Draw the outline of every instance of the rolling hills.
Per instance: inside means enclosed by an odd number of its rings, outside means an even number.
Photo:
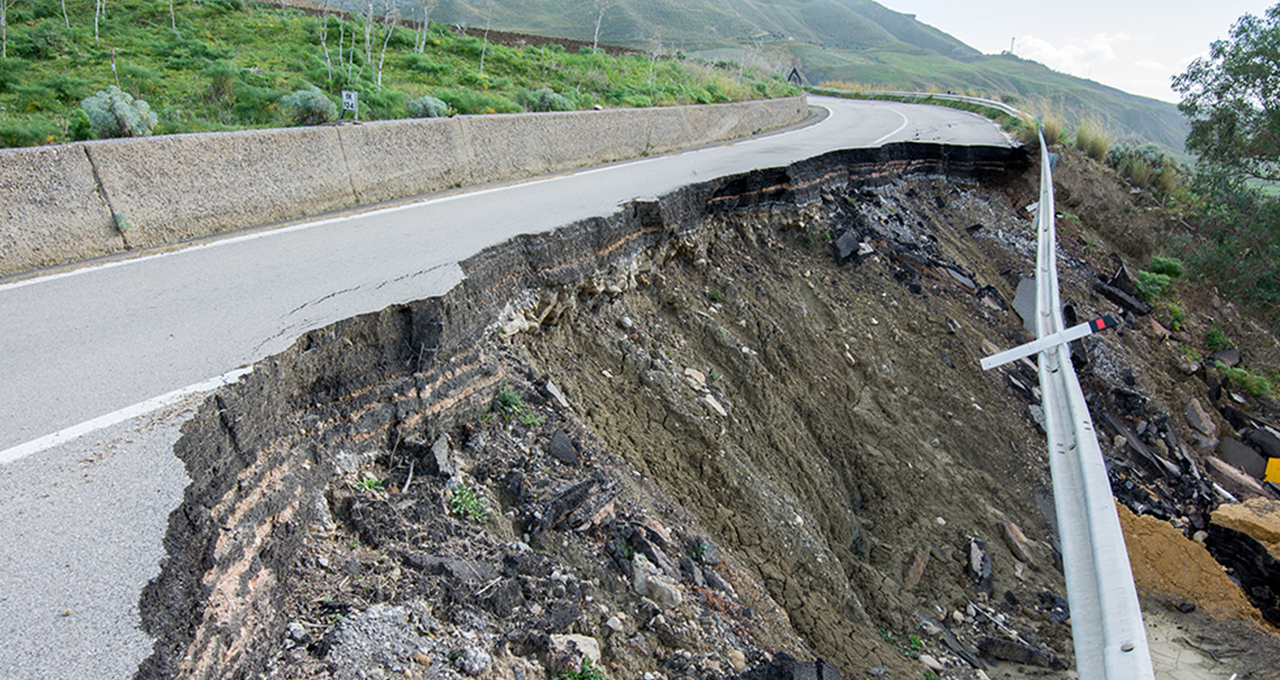
[[[1000,98],[1035,114],[1053,113],[1070,123],[1086,115],[1100,116],[1116,138],[1137,137],[1181,151],[1188,127],[1173,104],[1126,93],[1096,82],[1056,72],[1043,65],[1008,54],[986,55],[941,30],[870,0],[527,0],[517,3],[499,3],[486,0],[427,0],[432,20],[457,25],[483,27],[592,41],[599,30],[599,41],[643,50],[682,54],[714,61],[749,63],[787,72],[796,65],[810,83],[837,82],[884,89],[956,91]],[[401,17],[422,17],[423,0],[409,0],[398,7]],[[359,0],[339,0],[354,9]]]

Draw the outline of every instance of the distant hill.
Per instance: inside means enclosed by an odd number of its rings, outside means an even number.
[[[649,51],[656,49],[711,60],[761,64],[783,72],[796,65],[811,83],[842,82],[877,88],[952,91],[1003,98],[1031,113],[1051,111],[1071,123],[1088,114],[1103,118],[1117,138],[1137,137],[1181,151],[1188,127],[1175,105],[1127,93],[1095,82],[1056,72],[1041,64],[1008,55],[985,55],[945,32],[871,0],[524,0],[515,3],[484,0],[439,0],[429,14],[433,21],[478,28],[488,25],[495,29],[592,41],[600,18],[599,41]],[[406,0],[399,11],[403,18],[421,17],[422,0]],[[355,8],[361,0],[341,0],[337,3]]]

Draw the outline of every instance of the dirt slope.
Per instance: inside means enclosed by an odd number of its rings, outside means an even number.
[[[202,408],[177,448],[195,479],[183,507],[171,517],[169,564],[143,600],[144,616],[161,641],[140,677],[550,677],[579,667],[576,649],[598,648],[598,664],[610,678],[824,677],[835,668],[844,677],[1038,677],[1071,664],[1071,636],[1056,559],[1043,435],[1035,428],[1035,381],[1024,365],[983,373],[978,359],[1028,338],[1010,302],[1034,258],[1034,237],[1024,208],[1033,201],[1034,171],[1015,155],[999,160],[906,145],[873,160],[840,153],[791,168],[722,180],[550,235],[525,238],[466,263],[468,283],[450,296],[351,320],[314,333]],[[1082,376],[1098,412],[1116,408],[1118,389],[1144,394],[1144,407],[1122,411],[1126,423],[1181,411],[1183,399],[1208,391],[1203,383],[1178,372],[1174,349],[1136,319],[1118,332],[1085,340]],[[1064,234],[1060,280],[1079,318],[1117,311],[1091,287],[1111,251],[1138,258],[1153,249],[1097,217],[1103,230]],[[1103,178],[1082,159],[1068,157],[1065,188],[1085,215],[1087,185]],[[1277,658],[1275,639],[1258,632],[1241,677],[1265,677]],[[1196,618],[1207,639],[1226,645],[1212,618]],[[1020,663],[991,660],[1016,637]],[[1150,604],[1182,603],[1189,595],[1151,592]],[[1182,418],[1160,420],[1192,441]],[[1123,448],[1106,447],[1122,466],[1131,465]],[[1202,507],[1188,502],[1185,527]],[[1159,540],[1192,541],[1176,531]]]

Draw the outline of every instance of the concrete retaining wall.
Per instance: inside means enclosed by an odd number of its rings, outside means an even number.
[[[232,230],[465,185],[512,179],[652,154],[741,137],[800,121],[809,111],[804,97],[717,105],[384,121],[365,124],[169,136],[81,143],[0,151],[0,276],[141,248],[171,244]]]

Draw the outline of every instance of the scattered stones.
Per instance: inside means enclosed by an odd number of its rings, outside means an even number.
[[[429,457],[425,459],[427,463],[427,469],[430,473],[446,477],[455,477],[458,471],[450,445],[448,434],[441,434],[432,445]]]
[[[1197,398],[1191,398],[1187,402],[1184,410],[1188,423],[1192,428],[1208,437],[1214,437],[1217,431],[1217,425],[1205,410]]]
[[[985,539],[973,538],[968,545],[968,570],[976,592],[990,594],[994,591],[992,580],[992,562],[990,554],[986,552],[986,543]]]
[[[552,435],[547,447],[548,453],[557,460],[569,465],[577,465],[579,462],[579,454],[572,441],[563,430],[557,429]]]
[[[581,654],[587,658],[591,659],[593,663],[599,664],[601,653],[599,643],[594,637],[576,634],[551,635],[552,645],[559,652],[566,654]]]
[[[1222,363],[1229,367],[1236,367],[1241,363],[1242,359],[1240,351],[1233,347],[1218,350],[1210,354],[1208,361],[1211,366],[1218,362]]]
[[[746,669],[746,659],[744,653],[737,649],[731,649],[728,653],[728,660],[734,672],[740,674]]]
[[[1006,522],[1001,525],[1004,541],[1016,558],[1027,564],[1033,569],[1038,571],[1040,568],[1029,548],[1028,541],[1026,537],[1017,525],[1011,522]]]
[[[623,628],[623,624],[621,620],[616,614],[608,618],[604,625],[608,628],[616,633],[622,632]]]
[[[703,397],[703,399],[716,413],[722,417],[727,417],[728,414],[725,408],[712,396],[708,394]]]
[[[1242,470],[1247,474],[1258,480],[1264,479],[1266,472],[1267,460],[1253,448],[1232,437],[1224,437],[1220,442],[1216,454],[1225,462]]]
[[[658,574],[658,571],[642,553],[634,556],[633,567],[633,587],[637,594],[650,599],[662,607],[669,608],[679,606],[683,601],[683,597],[678,587],[668,582]]]
[[[932,656],[927,654],[922,654],[917,658],[925,667],[936,673],[942,673],[945,669],[942,663]]]
[[[978,642],[978,649],[981,654],[997,659],[1025,665],[1031,665],[1058,670],[1065,670],[1066,666],[1056,654],[1024,644],[1017,642],[990,637],[983,637]]]
[[[912,590],[919,584],[929,560],[931,550],[927,547],[916,552],[914,561],[907,575],[904,585],[904,589],[908,591]]]
[[[552,382],[548,381],[545,385],[546,392],[565,410],[570,410],[571,407],[562,391]]]
[[[468,647],[459,656],[456,663],[457,667],[466,674],[472,676],[479,676],[488,670],[493,661],[492,656],[487,652],[481,649],[473,647]]]

